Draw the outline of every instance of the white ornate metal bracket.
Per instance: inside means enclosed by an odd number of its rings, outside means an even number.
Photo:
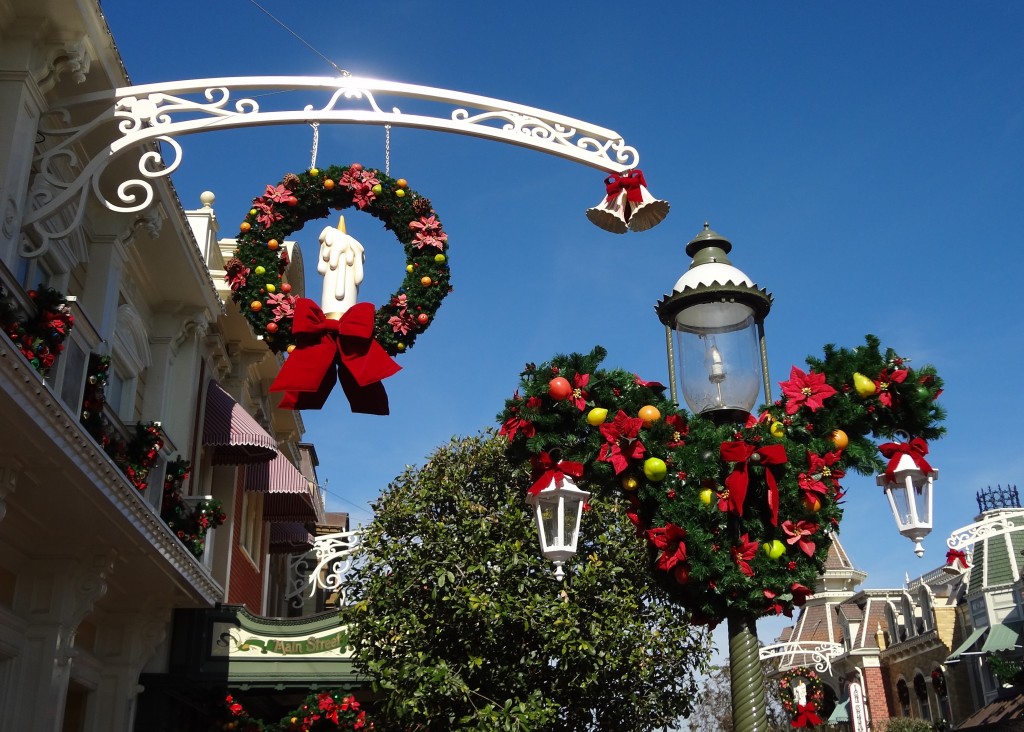
[[[831,673],[831,660],[842,654],[844,650],[842,644],[823,642],[810,642],[806,641],[775,644],[762,647],[758,653],[762,661],[778,657],[788,657],[784,664],[791,666],[799,665],[803,666],[812,665],[815,670],[823,674]],[[797,656],[801,659],[801,663],[794,663]]]
[[[1024,529],[1024,515],[1019,515],[1015,517],[996,516],[959,528],[952,532],[946,543],[950,549],[961,551],[971,547],[978,541],[991,537],[1005,534]]]
[[[313,597],[316,591],[320,589],[338,593],[338,606],[346,604],[345,575],[352,566],[355,556],[361,545],[361,530],[318,536],[310,553],[290,556],[288,574],[288,587],[285,598],[293,607],[303,607],[304,597]]]
[[[390,125],[464,134],[513,144],[569,159],[604,171],[621,173],[638,166],[639,154],[614,131],[540,109],[488,97],[423,86],[354,77],[289,77],[265,76],[174,81],[128,87],[63,100],[50,111],[60,122],[39,129],[51,144],[37,156],[31,206],[23,226],[32,227],[41,243],[28,245],[22,256],[40,255],[51,241],[66,236],[80,224],[90,187],[111,211],[141,212],[155,200],[152,180],[168,176],[181,165],[182,151],[177,136],[240,127],[311,123]],[[100,189],[100,177],[112,161],[130,152],[138,154],[138,177],[120,181],[110,199]],[[98,135],[111,138],[107,147],[82,165],[75,151],[80,141]],[[103,110],[88,122],[71,127],[72,111],[96,108]],[[170,161],[164,160],[157,143],[164,143],[174,155]],[[77,202],[76,213],[72,221],[60,213]],[[402,109],[385,100],[391,97],[410,101]]]

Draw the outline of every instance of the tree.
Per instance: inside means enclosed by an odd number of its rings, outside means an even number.
[[[594,499],[584,517],[579,553],[567,567],[565,583],[555,582],[549,563],[540,556],[534,525],[523,498],[531,480],[528,472],[507,462],[505,438],[486,435],[454,440],[437,450],[423,468],[409,468],[391,484],[375,506],[375,518],[365,532],[362,560],[353,573],[347,617],[357,668],[371,678],[382,697],[377,726],[405,730],[535,730],[575,732],[615,729],[623,732],[671,728],[696,705],[699,677],[707,668],[708,640],[648,577],[646,549],[626,515],[627,503],[613,496]]]

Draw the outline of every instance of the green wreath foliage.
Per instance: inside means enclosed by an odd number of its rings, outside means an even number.
[[[795,605],[802,605],[824,567],[833,532],[839,531],[844,493],[841,482],[847,471],[873,475],[886,467],[873,439],[893,439],[903,432],[929,440],[941,436],[944,413],[935,401],[943,385],[933,366],[914,369],[891,349],[882,352],[878,339],[867,335],[865,344],[852,349],[826,346],[823,358],[808,358],[809,372],[794,368],[780,398],[742,425],[720,425],[680,409],[664,395],[665,388],[621,369],[600,370],[606,351],[599,346],[589,354],[560,355],[541,365],[527,364],[518,389],[498,417],[512,464],[566,461],[583,464],[583,472],[576,484],[596,495],[627,494],[638,535],[647,541],[652,574],[676,602],[691,610],[693,621],[715,625],[731,613],[754,618],[769,614],[791,614]],[[747,475],[746,497],[739,506],[735,490],[738,472]],[[564,378],[572,391],[564,397],[565,385],[553,397],[552,378]],[[643,407],[654,407],[661,416],[645,423],[639,418]],[[773,478],[778,492],[778,512],[774,521],[770,505]],[[750,453],[749,460],[739,460],[726,446],[731,443]]]
[[[263,195],[255,198],[240,227],[234,257],[226,263],[226,280],[232,287],[232,297],[257,333],[275,353],[288,348],[292,343],[291,324],[294,299],[283,277],[289,262],[282,246],[286,238],[310,221],[325,218],[332,212],[354,207],[373,216],[395,235],[406,253],[406,271],[400,287],[383,305],[377,307],[374,336],[392,357],[411,348],[417,337],[429,327],[439,306],[450,290],[447,237],[429,200],[408,187],[404,179],[394,179],[380,171],[354,163],[348,166],[333,166],[285,176],[277,186],[269,186]]]

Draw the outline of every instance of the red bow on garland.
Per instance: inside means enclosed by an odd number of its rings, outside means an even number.
[[[822,724],[823,720],[816,714],[816,707],[812,702],[805,705],[798,705],[798,711],[792,722],[792,727],[800,728]]]
[[[728,490],[728,498],[729,510],[739,516],[743,516],[743,509],[749,482],[748,470],[751,459],[766,467],[765,474],[768,490],[768,506],[771,513],[771,522],[773,526],[778,525],[779,495],[776,478],[770,466],[786,464],[787,456],[783,445],[772,445],[758,446],[738,441],[736,442],[723,442],[720,447],[720,453],[723,460],[735,463],[733,470],[725,481],[725,486]]]
[[[643,172],[637,168],[622,175],[615,173],[610,174],[605,180],[608,203],[614,201],[620,192],[626,191],[627,202],[639,203],[643,201],[640,188],[647,185]]]
[[[895,482],[895,471],[902,456],[909,455],[920,470],[926,474],[933,472],[932,468],[925,458],[929,451],[927,443],[922,438],[914,438],[907,443],[885,443],[879,446],[880,452],[886,457],[890,459],[885,472],[886,482]]]
[[[296,348],[284,363],[269,391],[285,391],[280,407],[287,409],[320,409],[326,401],[336,379],[340,382],[353,411],[359,413],[385,415],[389,413],[387,394],[381,381],[401,369],[373,337],[374,309],[370,303],[357,303],[338,320],[327,319],[318,305],[307,298],[297,298],[292,329],[296,339]]]
[[[536,495],[549,486],[553,481],[560,486],[565,477],[580,478],[583,473],[583,465],[577,462],[567,461],[560,461],[555,463],[547,452],[541,452],[539,456],[531,458],[533,476],[538,476],[528,491],[528,495]]]

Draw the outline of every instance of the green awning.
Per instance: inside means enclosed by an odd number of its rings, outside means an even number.
[[[946,658],[946,663],[959,662],[960,656],[971,649],[977,641],[989,628],[987,627],[975,628],[963,643]]]
[[[1001,651],[1012,650],[1019,645],[1020,634],[1018,629],[1002,624],[996,624],[992,626],[980,652],[987,653]]]
[[[842,722],[849,722],[848,707],[849,700],[844,700],[836,705],[835,709],[827,720],[827,724],[834,724]]]

